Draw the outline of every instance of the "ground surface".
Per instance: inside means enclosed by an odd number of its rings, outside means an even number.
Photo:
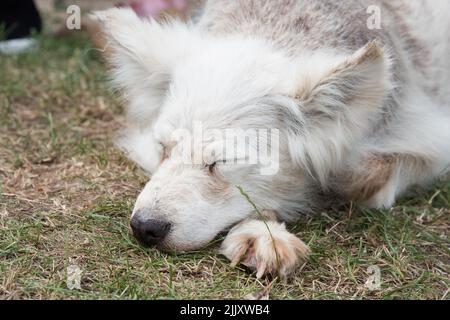
[[[341,212],[327,212],[301,221],[293,228],[303,240],[309,243],[313,252],[309,262],[300,268],[295,278],[285,283],[276,280],[271,287],[270,280],[257,281],[254,275],[242,269],[230,267],[228,261],[216,253],[217,243],[202,251],[180,255],[171,255],[140,247],[130,235],[128,221],[134,199],[146,180],[145,176],[116,149],[111,141],[122,120],[120,102],[108,88],[104,66],[87,40],[80,37],[61,39],[44,38],[38,51],[14,57],[0,56],[0,298],[86,298],[90,299],[181,298],[240,298],[259,293],[266,287],[271,299],[394,298],[449,299],[449,277],[450,183],[442,182],[429,192],[420,192],[403,200],[391,211],[364,210],[350,207]],[[67,268],[75,264],[82,270],[81,289],[70,290],[67,286]],[[373,291],[365,286],[372,264],[381,269],[381,287]]]

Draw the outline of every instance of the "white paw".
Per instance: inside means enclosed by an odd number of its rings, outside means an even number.
[[[259,220],[246,220],[233,228],[228,234],[221,246],[220,253],[232,261],[232,265],[234,266],[240,263],[253,270],[256,270],[258,279],[269,274],[274,276],[278,275],[285,278],[292,273],[300,260],[307,257],[309,250],[308,246],[295,236],[287,231],[285,225],[274,221],[268,221],[265,223]]]

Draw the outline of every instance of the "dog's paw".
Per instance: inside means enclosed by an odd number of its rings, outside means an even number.
[[[258,279],[268,274],[285,278],[292,273],[300,260],[307,257],[309,250],[308,246],[295,236],[287,231],[284,223],[280,223],[273,221],[264,222],[259,220],[247,220],[234,227],[229,233],[223,242],[219,252],[231,260],[233,266],[240,263],[253,270],[256,270]]]

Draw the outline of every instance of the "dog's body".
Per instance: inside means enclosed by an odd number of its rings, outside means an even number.
[[[450,117],[450,28],[449,15],[450,5],[444,1],[433,2],[419,1],[363,1],[359,0],[341,1],[301,1],[293,0],[271,1],[243,1],[209,1],[199,22],[202,29],[217,34],[237,33],[265,39],[287,55],[301,56],[310,51],[326,55],[330,49],[349,56],[374,39],[380,40],[388,49],[391,62],[391,83],[387,85],[387,95],[381,107],[383,111],[373,127],[367,130],[365,139],[358,144],[352,144],[346,157],[347,167],[336,172],[324,182],[335,194],[342,195],[342,190],[349,191],[345,195],[351,199],[365,202],[375,207],[390,207],[394,202],[396,196],[406,190],[408,186],[432,179],[448,165],[450,157]],[[370,8],[379,7],[382,21],[380,30],[368,28]],[[444,162],[437,166],[430,157]]]
[[[203,246],[220,232],[236,224],[223,243],[222,252],[236,263],[244,256],[243,263],[258,270],[258,276],[277,271],[286,274],[293,270],[298,256],[306,255],[307,247],[276,221],[270,221],[273,239],[269,235],[265,225],[256,219],[251,207],[234,186],[239,184],[271,218],[291,222],[302,213],[313,212],[327,205],[348,201],[356,201],[374,207],[391,207],[397,197],[413,185],[426,183],[449,170],[450,158],[450,5],[449,1],[283,0],[210,0],[193,26],[174,23],[164,26],[139,20],[130,10],[112,10],[99,15],[114,52],[112,59],[117,84],[127,92],[129,102],[130,128],[121,142],[132,158],[154,176],[138,198],[132,222],[135,233],[144,242],[157,243],[161,248],[184,250]],[[172,133],[178,128],[193,129],[195,123],[201,123],[205,130],[235,128],[276,128],[280,130],[279,169],[275,176],[263,176],[250,165],[226,166],[218,163],[228,159],[210,158],[188,166],[181,161],[183,142],[173,139]],[[189,151],[194,156],[217,144],[217,136],[202,135],[203,146]],[[369,28],[371,15],[381,13],[381,28]]]

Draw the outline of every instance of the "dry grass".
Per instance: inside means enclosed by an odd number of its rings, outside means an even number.
[[[5,299],[22,298],[114,299],[157,298],[241,298],[261,291],[270,284],[270,280],[256,281],[255,276],[240,268],[231,268],[226,260],[216,254],[217,243],[202,251],[180,255],[170,255],[139,247],[129,233],[128,220],[134,199],[145,182],[145,176],[119,152],[113,147],[112,138],[122,118],[119,103],[108,89],[103,65],[84,38],[75,37],[66,39],[45,38],[38,51],[14,57],[0,57],[0,297]],[[270,291],[271,299],[298,299],[363,298],[386,299],[398,298],[447,299],[449,291],[449,220],[450,184],[444,181],[429,192],[421,192],[403,201],[390,212],[349,208],[341,212],[327,212],[301,221],[293,229],[310,244],[313,253],[309,262],[300,268],[296,277],[287,283],[275,282]],[[66,285],[66,267],[75,263],[83,270],[81,290],[69,290]],[[364,285],[368,277],[367,269],[371,264],[381,268],[381,288],[371,292]]]

